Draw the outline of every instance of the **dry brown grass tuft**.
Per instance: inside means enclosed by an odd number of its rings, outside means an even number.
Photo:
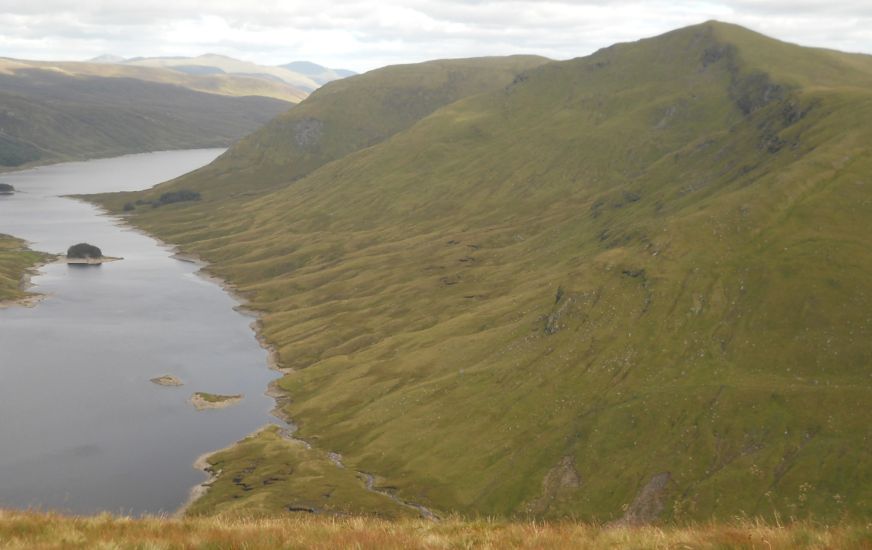
[[[828,526],[805,522],[781,527],[746,520],[728,524],[711,524],[677,527],[612,527],[570,522],[512,522],[451,518],[437,523],[420,520],[391,521],[358,517],[343,518],[302,516],[268,519],[237,519],[225,517],[180,519],[153,517],[135,519],[104,514],[90,517],[76,517],[32,512],[0,510],[0,549],[132,548],[153,550],[200,548],[220,549],[333,548],[374,549],[454,549],[458,548],[591,549],[607,548],[698,549],[714,548],[783,549],[805,548],[824,549],[872,549],[872,524],[847,524]]]

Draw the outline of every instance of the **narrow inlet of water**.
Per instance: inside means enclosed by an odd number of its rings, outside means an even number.
[[[0,181],[12,184],[18,191],[12,196],[0,196],[0,232],[26,239],[37,250],[59,254],[78,241],[98,245],[106,255],[121,257],[125,260],[87,268],[55,264],[42,267],[32,290],[47,296],[37,307],[0,309],[0,507],[31,507],[86,514],[102,511],[130,514],[172,512],[185,502],[191,488],[205,479],[192,465],[199,455],[227,446],[275,419],[269,413],[275,403],[263,393],[276,374],[268,369],[267,352],[259,346],[251,327],[253,319],[234,310],[237,302],[217,285],[197,276],[197,265],[172,258],[173,251],[90,205],[60,195],[144,189],[207,164],[223,151],[218,149],[151,153],[85,162],[67,163],[0,175]],[[227,409],[196,411],[187,400],[196,391],[245,395],[244,401]],[[180,387],[160,387],[149,380],[164,374],[177,375],[185,384]]]

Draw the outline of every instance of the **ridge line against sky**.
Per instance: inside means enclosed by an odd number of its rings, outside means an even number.
[[[364,71],[391,64],[417,62],[429,59],[518,54],[540,54],[557,60],[582,56],[614,43],[635,40],[712,19],[735,23],[788,42],[872,54],[872,1],[769,0],[649,1],[615,0],[552,1],[422,0],[367,2],[356,0],[285,1],[197,0],[0,0],[0,56],[24,59],[85,60],[105,53],[122,56],[193,56],[211,52],[274,66],[296,60],[309,60],[329,66]]]

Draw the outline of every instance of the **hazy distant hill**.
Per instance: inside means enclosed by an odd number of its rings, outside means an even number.
[[[203,71],[170,70],[161,68],[119,64],[114,62],[68,62],[34,61],[0,58],[0,74],[13,74],[30,69],[48,71],[72,76],[126,78],[175,85],[198,91],[231,96],[256,96],[269,97],[294,103],[298,103],[308,96],[308,92],[293,86],[279,79],[227,74],[217,68],[203,67]]]
[[[317,83],[322,85],[328,82],[351,76],[358,74],[353,71],[342,69],[331,69],[311,62],[303,61],[295,61],[281,66],[282,67],[309,77]]]
[[[116,55],[108,54],[104,54],[90,59],[86,61],[89,63],[106,63],[110,64],[123,62],[124,58]]]
[[[193,76],[167,70],[106,64],[62,62],[35,62],[0,58],[0,167],[16,167],[24,165],[164,149],[228,145],[289,108],[307,94],[284,83],[272,84],[260,79],[231,76]]]
[[[710,22],[563,62],[518,64],[484,87],[486,62],[444,62],[389,68],[329,84],[218,159],[212,166],[144,194],[103,198],[113,209],[136,197],[189,187],[202,191],[201,202],[135,211],[132,222],[202,256],[264,312],[263,333],[289,370],[278,386],[291,396],[281,404],[317,452],[339,452],[347,468],[375,474],[373,485],[434,509],[482,514],[644,521],[748,517],[868,518],[872,508],[872,277],[872,58],[781,43],[735,26]],[[196,511],[287,511],[289,483],[306,484],[287,469],[276,442],[260,437],[214,459],[222,475]],[[331,493],[312,489],[307,507],[331,506]]]

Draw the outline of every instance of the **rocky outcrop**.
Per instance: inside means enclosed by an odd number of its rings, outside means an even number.
[[[670,472],[663,472],[653,476],[648,483],[644,486],[630,505],[623,516],[617,523],[623,525],[636,526],[649,524],[657,520],[663,512],[671,476]]]
[[[315,147],[320,140],[323,131],[324,123],[316,118],[306,118],[297,122],[294,126],[293,130],[295,143],[299,149],[307,150]]]
[[[565,456],[543,477],[541,493],[526,505],[526,512],[538,516],[546,514],[554,502],[566,498],[571,498],[582,485],[581,477],[576,468],[575,461],[572,456]]]

